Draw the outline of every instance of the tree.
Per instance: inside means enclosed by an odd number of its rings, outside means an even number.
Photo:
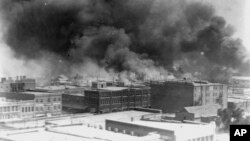
[[[235,104],[230,104],[229,103],[228,108],[224,109],[219,109],[218,111],[218,115],[219,117],[216,123],[219,128],[219,130],[226,131],[228,132],[229,130],[229,126],[233,124],[243,124],[249,120],[250,118],[246,118],[246,120],[243,116],[243,110],[239,108],[237,108]]]

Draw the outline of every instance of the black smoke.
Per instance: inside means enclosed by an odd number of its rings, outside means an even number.
[[[233,28],[228,25],[223,17],[217,16],[215,11],[211,5],[197,2],[189,2],[177,0],[99,0],[4,0],[0,3],[7,29],[4,37],[6,42],[14,51],[17,57],[23,57],[28,60],[45,58],[44,56],[53,56],[53,64],[59,60],[63,62],[62,69],[57,73],[66,73],[71,67],[83,64],[90,60],[99,66],[107,70],[111,70],[118,73],[123,72],[133,72],[141,76],[146,76],[155,71],[159,71],[161,75],[166,70],[174,74],[183,73],[188,72],[203,79],[220,79],[227,76],[234,71],[239,71],[244,64],[243,59],[245,56],[241,53],[245,51],[240,40],[232,38],[233,32]],[[58,68],[57,64],[52,69]]]

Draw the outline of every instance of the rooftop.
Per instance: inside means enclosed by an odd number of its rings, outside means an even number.
[[[146,136],[142,137],[132,136],[127,134],[117,133],[110,131],[103,130],[84,126],[80,125],[76,125],[72,126],[66,126],[62,127],[50,128],[46,130],[42,129],[25,130],[21,131],[15,131],[4,133],[0,136],[4,139],[16,141],[24,141],[22,140],[29,141],[33,141],[34,139],[37,141],[90,141],[88,140],[97,141],[114,141],[120,139],[118,140],[131,141],[139,141],[137,140],[143,141],[154,140],[159,139],[160,136],[155,134],[153,136],[153,134]]]
[[[250,77],[248,76],[232,76],[232,79],[245,80],[250,80]]]
[[[152,81],[153,84],[170,84],[168,83],[173,84],[180,84],[184,85],[182,84],[189,85],[197,86],[212,85],[223,85],[219,83],[213,83],[206,81],[202,80],[198,81],[187,80],[181,79],[173,79],[175,80],[160,81]]]
[[[236,98],[228,97],[228,102],[239,103],[249,101],[246,99],[242,99]]]
[[[27,94],[40,95],[60,95],[60,93],[55,93],[47,92],[33,91],[27,91],[23,92],[19,92],[23,94]]]
[[[145,127],[145,126],[148,127],[160,129],[164,130],[173,131],[176,136],[181,136],[185,135],[185,139],[186,138],[198,137],[196,136],[199,135],[201,136],[208,133],[214,133],[215,131],[215,125],[214,123],[206,124],[200,124],[182,123],[173,123],[167,122],[149,121],[137,120],[132,122],[128,121],[122,121],[122,123],[126,123],[140,126]],[[188,135],[187,132],[188,132],[190,133]],[[189,131],[191,131],[193,132],[189,132]],[[120,122],[119,120],[118,122]]]
[[[206,117],[213,116],[217,116],[217,112],[220,107],[220,105],[216,104],[213,104],[209,105],[197,106],[185,107],[184,110],[186,111],[190,113],[196,114],[195,115],[195,117]]]

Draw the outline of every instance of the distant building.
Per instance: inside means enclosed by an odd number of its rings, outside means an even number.
[[[243,110],[245,111],[243,112],[250,113],[250,97],[240,96],[239,96],[235,95],[237,96],[232,96],[228,97],[228,106],[237,106],[235,107]]]
[[[69,78],[67,76],[63,75],[59,75],[59,76],[51,80],[51,85],[65,85],[69,84]]]
[[[182,111],[177,113],[176,114],[176,120],[188,120],[195,121],[206,122],[208,123],[212,121],[215,121],[218,116],[217,115],[218,109],[220,109],[220,105],[216,104],[211,104],[213,105],[194,106],[188,107],[184,107]]]
[[[151,103],[152,108],[161,109],[165,112],[173,112],[171,113],[179,112],[185,107],[195,106],[199,106],[213,104],[219,104],[222,108],[226,108],[227,106],[227,86],[223,84],[217,83],[211,83],[204,81],[198,81],[176,80],[172,80],[170,81],[158,82],[153,82],[150,84],[152,96]]]
[[[89,90],[85,90],[85,101],[88,106],[90,111],[92,112],[99,113],[103,113],[108,112],[125,110],[138,107],[143,107],[145,108],[150,107],[150,96],[151,98],[150,88],[148,87],[107,87],[107,84],[104,82],[93,83],[92,85],[92,89]]]
[[[9,79],[11,80],[7,80],[6,78],[2,78],[0,84],[0,92],[11,92],[11,83],[13,83],[13,80]]]
[[[10,84],[10,91],[13,92],[22,92],[28,90],[34,90],[36,87],[36,81],[35,79],[27,78],[25,77],[27,76],[18,76],[17,75],[16,80],[13,80],[9,82]]]
[[[230,80],[229,85],[230,90],[231,88],[232,94],[242,95],[246,94],[250,94],[250,77],[240,76],[233,76]]]

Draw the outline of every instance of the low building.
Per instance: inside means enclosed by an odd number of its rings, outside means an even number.
[[[160,139],[162,140],[171,141],[194,141],[192,140],[201,141],[214,141],[215,135],[215,123],[205,124],[183,123],[159,122],[161,121],[144,121],[140,120],[132,121],[122,121],[110,120],[106,120],[106,130],[112,131],[118,133],[131,134],[129,135],[137,136],[141,137],[153,132],[160,135]]]
[[[86,103],[88,106],[90,111],[96,113],[102,113],[118,111],[131,109],[136,108],[145,108],[150,107],[150,100],[151,96],[150,89],[149,87],[107,87],[106,83],[101,82],[100,84],[96,83],[98,84],[93,83],[93,88],[89,90],[85,90],[85,99]]]
[[[2,95],[8,99],[16,100],[21,101],[21,105],[23,106],[20,106],[21,111],[23,112],[22,117],[31,117],[31,115],[33,115],[32,117],[44,116],[48,116],[61,114],[62,108],[62,103],[61,101],[62,97],[60,93],[39,92],[36,91],[27,91],[23,92],[16,92],[6,93],[2,93]]]
[[[218,116],[217,117],[217,113],[220,108],[221,107],[217,104],[214,104],[210,105],[196,106],[188,107],[184,107],[182,111],[177,113],[176,114],[176,118],[174,119],[181,120],[186,120],[197,121],[206,122],[208,123],[212,121],[215,121]]]
[[[249,113],[250,113],[250,98],[241,96],[231,96],[229,97],[228,98],[228,105],[231,106],[233,105],[234,106],[237,108],[242,109],[244,112]]]
[[[150,84],[152,96],[151,103],[151,108],[162,109],[164,113],[165,112],[173,113],[180,112],[184,107],[197,106],[216,104],[219,104],[222,108],[226,108],[227,106],[227,93],[228,93],[226,85],[218,83],[212,83],[205,81],[200,81],[178,80],[168,80],[170,81],[159,82],[161,81],[151,82],[151,84]]]

